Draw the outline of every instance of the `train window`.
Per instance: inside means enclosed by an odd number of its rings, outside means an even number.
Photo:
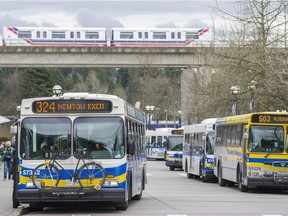
[[[148,39],[148,32],[145,32],[144,35],[145,39]]]
[[[77,32],[76,34],[77,38],[80,38],[81,36],[80,32]]]
[[[166,32],[153,32],[153,39],[166,39]]]
[[[177,39],[181,39],[181,32],[177,32]]]
[[[86,32],[85,34],[85,38],[88,39],[99,39],[99,32]]]
[[[133,32],[120,32],[120,39],[133,39]]]
[[[138,32],[138,38],[141,39],[142,37],[142,32]]]
[[[40,31],[37,31],[36,33],[36,37],[39,38],[40,38]]]
[[[186,39],[199,39],[199,36],[197,32],[186,32]]]
[[[52,38],[65,38],[65,32],[59,31],[52,31]]]
[[[175,39],[175,32],[171,32],[171,39]]]
[[[43,33],[43,38],[47,38],[47,32],[45,30]]]
[[[32,36],[31,31],[19,31],[18,34],[18,38],[31,38]]]
[[[70,32],[70,38],[73,39],[74,37],[74,32]]]

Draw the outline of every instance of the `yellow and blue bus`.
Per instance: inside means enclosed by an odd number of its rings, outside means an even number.
[[[220,118],[216,122],[216,134],[214,154],[214,173],[218,178],[218,182],[220,186],[232,185],[237,184],[240,191],[247,192],[249,188],[266,187],[271,187],[284,189],[288,189],[288,146],[287,142],[288,124],[288,113],[284,112],[260,112]]]
[[[186,125],[184,127],[184,134],[183,157],[183,170],[187,173],[187,177],[190,178],[197,177],[201,177],[203,182],[206,182],[207,180],[215,178],[214,171],[214,148],[215,128],[215,124],[216,118],[209,119],[204,119],[200,124]]]
[[[169,134],[167,137],[167,143],[166,160],[165,164],[169,167],[170,170],[174,170],[176,168],[182,168],[183,147],[183,129],[174,129],[176,128],[169,130]]]
[[[50,202],[65,202],[69,201],[86,202],[108,201],[113,203],[118,210],[126,210],[130,199],[140,200],[146,183],[145,124],[145,113],[116,96],[112,95],[81,93],[65,93],[59,96],[23,99],[20,108],[20,117],[14,130],[16,134],[16,156],[13,197],[13,207],[15,208],[21,203],[28,203],[30,207],[40,209]],[[89,152],[99,151],[95,154],[87,154],[87,160],[94,161],[101,165],[105,171],[105,180],[101,188],[86,188],[76,182],[72,182],[67,173],[73,173],[78,161],[77,154],[78,149],[85,149]],[[62,168],[58,167],[60,174],[60,179],[54,187],[41,189],[40,185],[49,185],[46,179],[37,179],[37,185],[31,180],[34,169],[45,161],[44,166],[53,156],[53,152],[49,151],[53,146],[57,147],[62,156],[57,161]],[[96,150],[100,146],[100,151]]]

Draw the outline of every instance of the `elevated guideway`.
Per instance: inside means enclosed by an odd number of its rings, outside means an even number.
[[[27,67],[32,68],[47,67],[51,68],[70,67],[76,68],[99,67],[104,67],[108,68],[115,67],[127,67],[166,67],[183,68],[207,66],[207,57],[211,52],[211,48],[207,47],[41,47],[8,46],[4,47],[0,47],[0,67],[16,67],[23,68]]]

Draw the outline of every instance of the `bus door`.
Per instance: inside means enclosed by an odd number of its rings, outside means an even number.
[[[202,171],[206,172],[205,171],[205,163],[207,156],[208,148],[207,143],[208,145],[207,138],[207,134],[205,133],[201,133],[202,144],[201,157],[201,167]],[[200,172],[201,174],[201,171]]]
[[[135,125],[135,130],[136,128],[134,135],[135,149],[135,153],[133,157],[134,157],[134,169],[133,178],[133,182],[132,184],[134,193],[135,193],[141,189],[141,182],[142,178],[141,171],[141,144],[139,130],[140,129],[139,126],[138,127],[136,123]],[[133,193],[132,195],[134,195]]]
[[[150,157],[152,157],[153,158],[157,156],[157,151],[156,153],[155,148],[157,145],[157,136],[151,136],[151,140],[150,151],[150,155],[149,153]]]
[[[241,131],[242,137],[240,145],[241,145],[242,149],[242,177],[245,178],[247,177],[247,153],[249,141],[249,129],[247,124],[242,124],[241,127]]]

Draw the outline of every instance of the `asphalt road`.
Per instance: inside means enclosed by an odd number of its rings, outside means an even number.
[[[148,183],[140,201],[133,201],[129,202],[129,208],[125,211],[116,211],[112,205],[100,203],[98,205],[89,203],[81,204],[70,203],[52,207],[46,207],[43,211],[35,212],[30,211],[29,207],[26,205],[13,210],[11,201],[12,181],[0,181],[1,196],[0,203],[0,215],[61,215],[86,216],[99,215],[112,216],[116,215],[161,216],[194,216],[198,215],[205,216],[245,216],[281,216],[288,215],[287,205],[288,197],[288,192],[268,189],[256,190],[251,190],[247,193],[242,193],[235,187],[221,187],[215,182],[204,183],[199,179],[188,179],[182,170],[171,171],[165,166],[164,161],[148,161]],[[3,177],[3,169],[0,169],[1,175]]]

